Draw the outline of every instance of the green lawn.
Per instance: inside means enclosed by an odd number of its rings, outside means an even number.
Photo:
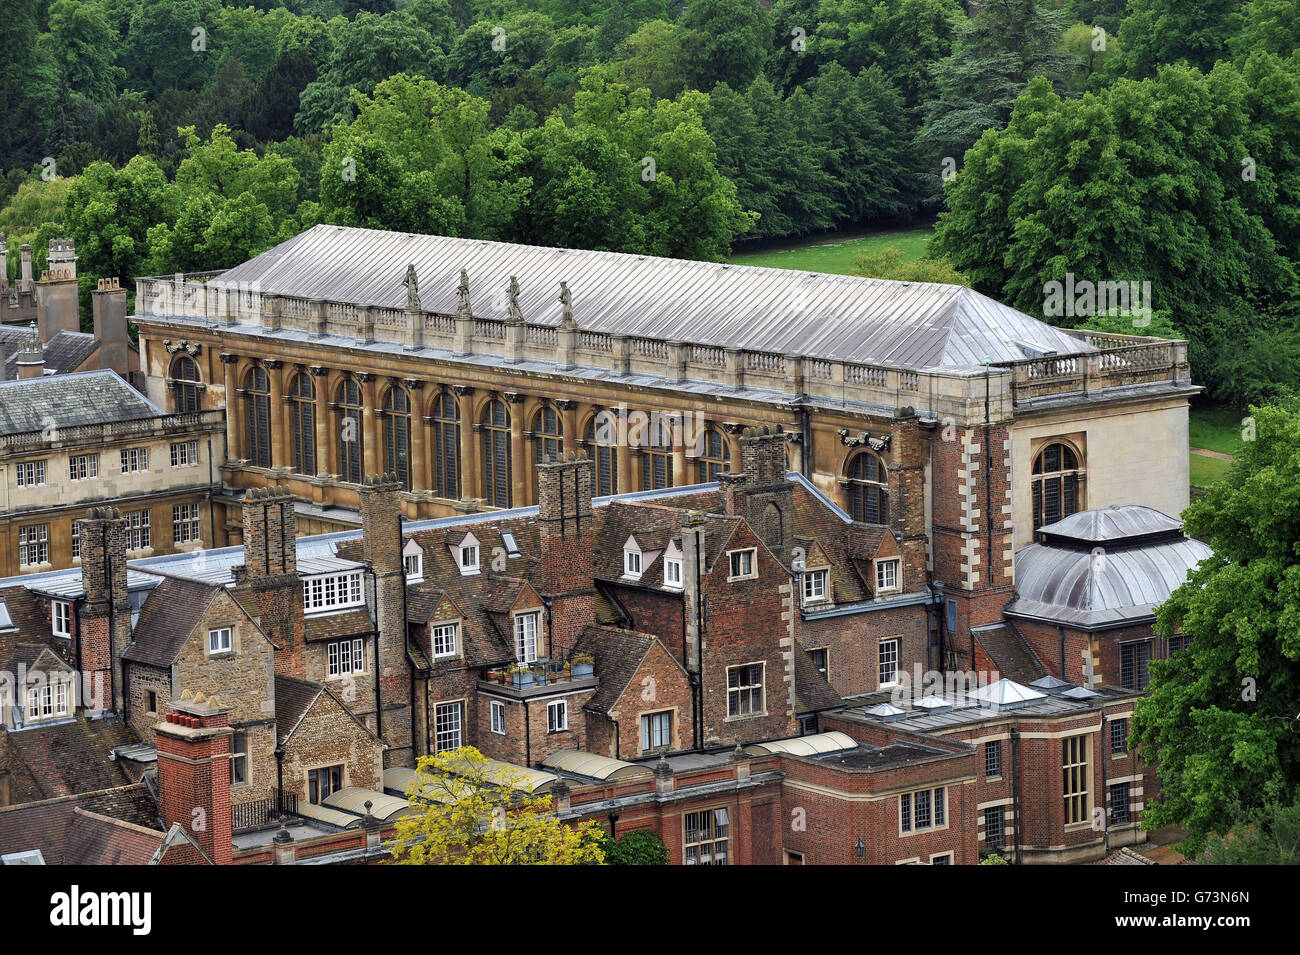
[[[856,255],[876,252],[889,247],[900,249],[904,254],[904,261],[912,261],[923,257],[933,227],[926,226],[902,231],[844,240],[819,242],[792,248],[736,255],[730,261],[738,264],[793,269],[835,274],[852,274]]]
[[[1190,467],[1190,478],[1189,482],[1192,487],[1208,487],[1223,480],[1232,462],[1193,453],[1189,455]]]
[[[1231,409],[1218,406],[1193,407],[1189,413],[1189,443],[1191,447],[1197,447],[1229,454],[1235,454],[1241,441],[1242,419],[1244,415]]]

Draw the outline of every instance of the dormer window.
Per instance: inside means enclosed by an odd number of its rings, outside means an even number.
[[[32,722],[70,715],[68,685],[65,681],[35,686],[28,688],[26,720]]]
[[[348,572],[311,577],[303,581],[304,611],[308,613],[330,611],[365,604],[362,583],[363,572],[358,570]]]
[[[412,539],[406,545],[403,550],[403,561],[407,583],[423,581],[423,549]]]
[[[681,589],[682,585],[682,554],[676,542],[671,540],[664,557],[664,587]]]
[[[480,573],[480,550],[479,541],[471,534],[467,534],[460,544],[457,549],[457,561],[461,574],[466,576]]]
[[[643,568],[643,554],[641,549],[634,538],[629,538],[624,547],[624,576],[640,578]]]
[[[54,637],[71,638],[71,603],[54,599],[51,603],[52,633]]]
[[[803,600],[805,604],[823,602],[827,601],[829,569],[825,569],[805,570],[802,576],[802,584]]]
[[[890,559],[883,559],[875,561],[876,585],[876,594],[895,592],[901,590],[900,568],[901,562],[897,557]]]

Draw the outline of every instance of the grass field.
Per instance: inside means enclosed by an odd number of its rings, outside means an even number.
[[[933,227],[926,226],[918,228],[842,240],[821,241],[796,247],[736,255],[730,261],[739,264],[802,270],[834,274],[852,274],[857,255],[877,252],[890,247],[900,249],[904,254],[905,261],[912,261],[923,257]]]
[[[1208,487],[1223,480],[1232,462],[1193,453],[1189,455],[1190,469],[1190,477],[1189,482],[1192,487]]]
[[[1242,419],[1244,415],[1227,408],[1216,406],[1207,406],[1191,409],[1189,413],[1189,443],[1191,447],[1197,447],[1229,454],[1235,454],[1241,441]]]

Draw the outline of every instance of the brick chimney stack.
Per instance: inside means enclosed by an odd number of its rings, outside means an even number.
[[[190,699],[187,691],[156,728],[158,802],[165,829],[178,823],[214,864],[231,865],[233,855],[230,774],[231,730],[229,726],[229,710],[214,697],[205,699],[201,693]],[[201,862],[181,844],[166,855],[169,864]]]
[[[276,647],[275,664],[277,673],[305,679],[302,589],[296,570],[296,519],[293,497],[283,488],[253,488],[248,490],[242,503],[244,564],[231,569],[238,586],[252,604],[260,610],[261,628]]]
[[[120,708],[124,700],[121,655],[131,640],[131,611],[127,587],[126,546],[126,522],[114,507],[91,508],[79,523],[81,530],[81,570],[85,605],[81,613],[80,654],[83,669],[89,676],[89,697],[81,704],[92,711]]]
[[[388,747],[384,753],[384,767],[413,765],[415,756],[411,722],[411,672],[407,657],[406,584],[402,553],[401,484],[393,473],[369,476],[360,489],[364,557],[370,564],[375,580],[376,605],[374,609],[379,643],[379,697],[381,737]]]
[[[129,380],[129,342],[128,338],[126,289],[122,288],[117,278],[98,279],[98,286],[92,293],[93,332],[100,349],[100,368],[113,370],[125,380]]]
[[[542,567],[541,591],[552,600],[551,617],[552,656],[567,656],[586,624],[593,622],[595,614],[594,560],[595,526],[592,510],[595,476],[594,462],[582,451],[567,451],[561,460],[538,465],[538,517]]]
[[[794,539],[793,527],[794,511],[793,486],[788,480],[787,445],[788,435],[782,431],[772,432],[766,427],[760,430],[747,427],[740,440],[745,481],[742,488],[735,488],[731,479],[723,483],[725,497],[730,505],[733,498],[738,510],[764,541],[783,559],[787,559]]]
[[[892,462],[889,466],[890,528],[900,541],[903,561],[903,579],[911,590],[919,590],[926,579],[926,541],[924,476],[926,461],[926,444],[916,412],[911,406],[897,409],[891,421],[891,440]]]

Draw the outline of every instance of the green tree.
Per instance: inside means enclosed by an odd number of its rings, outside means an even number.
[[[1225,865],[1300,865],[1300,802],[1294,802],[1289,805],[1273,803],[1251,812],[1246,820],[1238,823],[1228,838],[1215,836],[1208,839],[1206,849],[1198,860],[1204,864]]]
[[[1300,539],[1300,408],[1292,401],[1285,406],[1251,407],[1243,442],[1225,480],[1211,488],[1183,513],[1187,534],[1207,542],[1214,551],[1157,610],[1156,632],[1166,639],[1178,632],[1192,638],[1186,649],[1168,659],[1152,661],[1150,695],[1136,704],[1132,734],[1161,777],[1161,795],[1143,813],[1147,829],[1176,824],[1187,830],[1186,851],[1198,854],[1211,834],[1226,836],[1237,825],[1253,823],[1255,810],[1272,803],[1291,801],[1300,782],[1300,734],[1296,718],[1300,705]]]
[[[746,88],[761,69],[771,47],[771,30],[766,11],[756,0],[691,0],[680,21],[682,32],[682,67],[687,88],[701,90],[710,89],[719,82],[725,82],[734,88]]]
[[[49,8],[49,32],[41,34],[38,41],[69,90],[101,106],[112,100],[125,77],[125,71],[116,65],[118,38],[102,8],[93,3],[76,0],[56,0]]]
[[[944,260],[925,257],[909,262],[903,260],[904,251],[889,247],[872,254],[859,254],[855,259],[853,274],[865,277],[872,277],[911,282],[921,282],[969,286],[969,281]]]
[[[416,865],[443,864],[476,865],[562,864],[603,864],[604,858],[599,826],[591,820],[571,826],[555,817],[549,795],[533,795],[515,774],[492,763],[470,746],[418,759],[416,776],[406,795],[415,813],[398,819],[392,848],[395,864]]]
[[[667,865],[669,861],[669,852],[662,840],[651,831],[642,829],[628,832],[615,841],[608,839],[606,853],[608,865],[662,866]]]
[[[119,62],[127,71],[127,86],[156,94],[170,88],[196,91],[202,89],[222,60],[210,40],[214,17],[220,7],[216,0],[140,0],[132,14]]]
[[[1238,0],[1130,0],[1127,15],[1120,27],[1121,56],[1117,62],[1128,76],[1137,79],[1153,75],[1160,65],[1184,61],[1207,72],[1218,60],[1229,57],[1229,46],[1244,25],[1243,4]]]
[[[1044,77],[1060,90],[1074,66],[1074,57],[1058,44],[1068,22],[1066,11],[1030,0],[1003,0],[981,7],[977,16],[963,24],[954,52],[933,66],[938,95],[924,105],[924,124],[916,138],[937,179],[941,158],[960,159],[986,129],[1003,127],[1017,98],[1034,77]]]
[[[4,29],[0,31],[0,102],[5,105],[0,111],[0,156],[7,168],[25,167],[44,158],[52,112],[59,97],[59,78],[57,66],[51,58],[48,47],[38,42],[38,12],[41,5],[37,0],[14,0],[5,4]]]
[[[77,247],[79,273],[91,279],[102,277],[118,277],[126,280],[146,273],[144,265],[148,252],[148,232],[151,227],[170,218],[175,194],[160,168],[150,159],[138,155],[119,170],[102,161],[86,167],[69,191],[65,205],[64,222]]]

